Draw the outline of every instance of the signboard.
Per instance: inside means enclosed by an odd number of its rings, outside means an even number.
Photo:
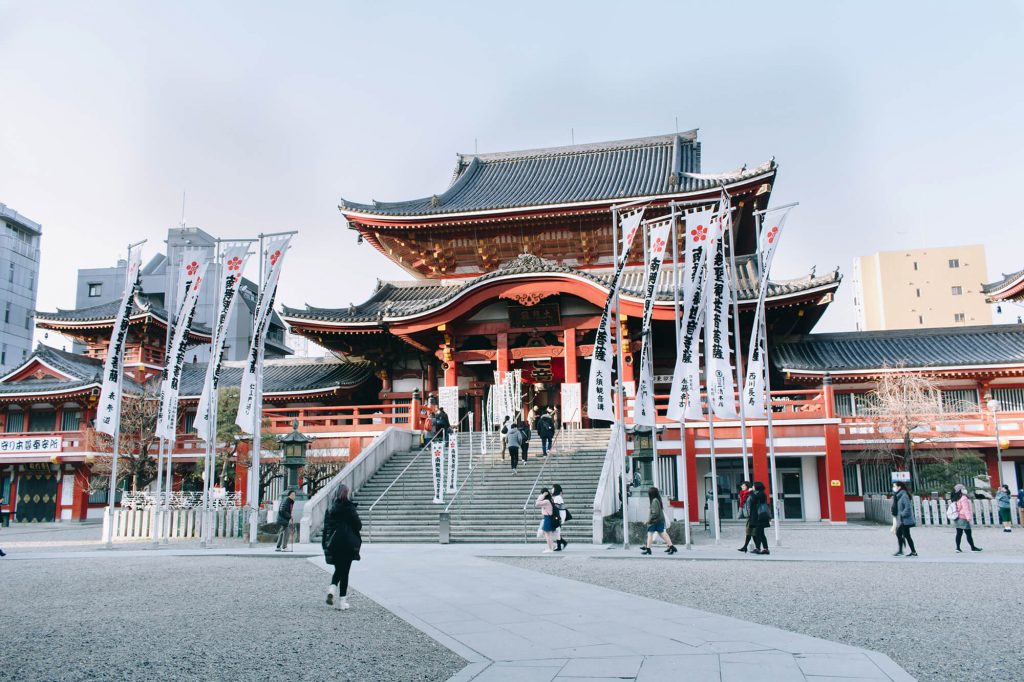
[[[58,453],[62,451],[62,437],[47,436],[45,437],[34,437],[0,438],[0,454],[25,453]]]
[[[446,473],[446,487],[448,492],[455,493],[457,488],[458,462],[458,455],[457,438],[453,435],[448,442],[446,450],[447,454]]]
[[[509,328],[514,329],[527,329],[543,327],[561,327],[559,303],[542,303],[530,307],[514,305],[508,305]]]
[[[453,428],[457,430],[459,418],[458,386],[446,386],[438,388],[438,405],[447,413],[449,421]]]
[[[444,491],[444,443],[439,440],[431,441],[431,468],[433,488],[433,503],[438,504],[443,503]]]
[[[911,473],[907,471],[892,471],[891,474],[891,483],[901,482],[908,483],[911,481]]]
[[[563,383],[561,386],[561,419],[563,423],[572,423],[577,424],[581,423],[582,414],[581,409],[581,383]]]

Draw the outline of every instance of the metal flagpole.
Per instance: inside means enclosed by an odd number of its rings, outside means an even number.
[[[158,454],[156,487],[157,497],[153,509],[151,528],[152,545],[155,549],[161,542],[164,517],[163,502],[163,480],[164,460],[166,452],[166,441],[161,435],[158,439]],[[174,309],[174,295],[177,284],[172,278],[172,273],[176,272],[175,266],[170,256],[170,242],[168,248],[165,283],[164,305],[166,317],[164,369],[161,373],[161,383],[166,377],[166,369],[170,351],[170,346],[175,314]]]
[[[711,395],[707,395],[708,406],[709,450],[712,481],[712,497],[715,543],[720,544],[721,537],[720,518],[720,508],[718,494],[718,488],[714,423],[714,418]],[[710,333],[710,324],[705,324],[705,383],[706,391],[710,384],[709,378],[711,370],[710,353],[711,340]],[[724,239],[720,224],[716,234],[715,249],[721,248],[717,240]],[[708,267],[706,276],[710,279],[713,269]],[[715,258],[716,254],[709,254],[710,258]],[[709,280],[704,286],[712,286]],[[718,219],[721,223],[721,212]],[[723,205],[719,210],[725,210]]]
[[[692,549],[690,532],[688,482],[686,454],[685,415],[679,420],[680,446],[680,454],[677,460],[677,499],[683,500],[684,520],[684,531],[685,545],[687,549]],[[680,327],[679,274],[679,254],[677,232],[678,213],[677,208],[673,203],[671,220],[672,230],[673,264],[673,286],[674,324],[676,351],[680,352],[681,331]],[[684,271],[684,277],[689,276]]]
[[[735,254],[735,222],[730,219],[729,242],[729,249],[730,265],[732,272],[732,291],[733,327],[735,364],[736,386],[739,408],[742,465],[744,480],[750,481],[750,473],[748,463],[748,450],[745,405],[741,394],[744,375],[740,329],[738,301],[739,295],[739,277],[736,265]],[[730,217],[733,211],[730,198],[723,185],[722,190]]]
[[[253,420],[253,432],[252,451],[250,455],[249,487],[250,515],[249,526],[250,530],[249,547],[256,547],[257,543],[260,484],[260,461],[262,414],[262,365],[264,357],[265,339],[257,348],[256,397]],[[265,257],[264,234],[259,235],[260,246],[259,269],[258,280],[261,286],[265,287],[264,277]],[[255,318],[253,332],[255,338],[259,340],[259,331],[255,325],[261,321]],[[268,296],[269,292],[264,290],[261,295]],[[257,318],[259,313],[258,308],[256,312]]]
[[[773,410],[771,398],[771,385],[769,365],[769,360],[767,356],[767,338],[765,318],[765,310],[761,310],[759,335],[764,357],[764,366],[767,412],[767,436],[769,453],[770,473],[770,487],[772,499],[772,507],[775,511],[774,528],[775,544],[781,546],[780,526],[783,515],[778,505],[777,470],[774,439],[773,434]],[[763,257],[760,247],[760,236],[762,225],[762,219],[760,215],[755,214],[755,226],[758,260],[760,277],[765,277]]]
[[[650,389],[653,403],[654,403],[653,376],[653,320],[648,326],[646,335],[642,340],[642,344],[648,348],[646,354],[641,353],[644,366],[641,370],[641,375],[646,370],[651,380]],[[661,487],[657,443],[657,409],[655,404],[654,411],[655,426],[652,427],[652,480],[654,487],[661,491]],[[644,268],[645,277],[649,276],[650,268],[649,236],[649,228],[646,220],[641,226],[641,236],[643,244]],[[651,295],[656,299],[657,295],[657,281]],[[642,324],[647,320],[641,319]]]
[[[622,454],[622,461],[620,477],[623,541],[623,549],[629,549],[628,501],[626,469],[627,454],[625,432],[625,407],[623,377],[624,363],[622,318],[619,292],[616,281],[613,285],[616,332],[615,336],[618,367],[616,386],[616,396],[618,420],[618,433],[612,436],[619,438]],[[612,230],[613,266],[617,266],[619,258],[618,253],[619,229],[619,208],[614,206],[611,210],[612,216]],[[627,245],[623,245],[624,251]]]
[[[203,515],[202,530],[200,546],[205,548],[208,543],[208,533],[210,517],[210,489],[211,481],[210,476],[211,466],[210,461],[215,450],[214,441],[216,430],[215,404],[217,400],[213,399],[209,408],[212,419],[208,424],[207,428],[213,429],[214,438],[207,431],[204,457],[202,502]],[[215,257],[214,261],[216,269],[215,274],[219,282],[215,301],[222,301],[225,295],[224,269],[221,263],[221,239],[217,238],[215,245]],[[214,333],[211,342],[210,363],[215,362],[213,354],[217,344],[217,337],[221,332],[216,307],[214,311],[213,329]]]

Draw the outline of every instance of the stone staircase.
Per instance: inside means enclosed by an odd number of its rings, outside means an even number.
[[[557,482],[563,487],[565,501],[575,518],[562,530],[567,538],[590,543],[592,535],[592,506],[610,434],[608,429],[560,430],[550,457],[546,460],[541,456],[539,437],[531,441],[529,463],[520,463],[517,475],[512,474],[509,460],[500,458],[500,445],[494,434],[490,436],[486,454],[481,455],[482,434],[459,434],[460,466],[459,479],[460,491],[452,504],[453,494],[447,494],[443,504],[433,504],[429,453],[416,451],[395,454],[355,495],[364,524],[363,537],[366,542],[438,542],[440,533],[440,514],[450,505],[450,542],[512,542],[535,541],[540,515],[532,502],[541,489]],[[470,472],[470,447],[475,468]],[[525,514],[523,508],[530,497]]]

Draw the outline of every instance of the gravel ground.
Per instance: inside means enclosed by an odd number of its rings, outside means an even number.
[[[209,557],[144,558],[12,561],[0,558],[0,680],[36,681],[175,680],[446,680],[465,665],[465,661],[377,604],[350,590],[351,611],[334,611],[323,602],[329,576],[302,558]]]
[[[1024,607],[1020,586],[1021,566],[1015,565],[936,563],[880,563],[760,562],[755,556],[734,561],[708,560],[703,561],[632,559],[611,560],[567,555],[556,558],[499,558],[509,564],[802,633],[883,652],[922,682],[955,679],[991,682],[1020,680],[1024,659],[1019,643],[1019,615]]]

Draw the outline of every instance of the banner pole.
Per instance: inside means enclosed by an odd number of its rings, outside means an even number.
[[[718,496],[716,452],[712,398],[711,394],[707,390],[711,385],[710,377],[712,369],[710,348],[712,344],[711,331],[710,325],[705,325],[705,382],[708,405],[707,415],[708,419],[710,467],[712,480],[712,511],[714,527],[715,543],[720,544],[721,537],[720,518],[720,508]],[[719,224],[716,230],[714,247],[716,250],[722,248],[721,239],[725,238],[721,231],[721,213],[719,217]],[[705,284],[705,291],[714,287],[710,280],[713,269],[709,267],[706,272],[708,280]],[[709,254],[709,258],[717,258],[717,253]]]
[[[641,341],[642,347],[646,347],[646,352],[641,351],[641,357],[643,364],[642,373],[646,371],[651,378],[650,386],[652,403],[654,402],[653,377],[653,363],[652,359],[653,351],[653,322],[652,320]],[[654,411],[655,426],[651,427],[652,431],[652,480],[654,487],[661,491],[661,487],[656,438],[657,409],[655,404]],[[641,226],[641,236],[643,247],[644,273],[646,277],[650,275],[650,251],[649,246],[650,230],[646,220]],[[651,294],[652,298],[657,299],[657,281]],[[637,394],[638,400],[640,394],[638,389]],[[641,319],[642,323],[647,320]]]
[[[732,271],[732,296],[734,345],[736,386],[739,408],[742,468],[745,481],[750,481],[750,472],[748,462],[748,447],[745,403],[742,394],[744,371],[744,363],[742,355],[742,340],[740,334],[739,309],[738,305],[739,293],[739,276],[736,265],[735,254],[735,221],[730,220],[729,243],[730,266]],[[727,203],[729,213],[731,217],[733,211],[731,203]]]
[[[165,311],[166,315],[164,367],[160,375],[161,384],[167,377],[166,370],[170,356],[170,347],[175,315],[174,308],[177,283],[173,278],[173,273],[176,273],[181,263],[180,257],[176,266],[171,258],[170,245],[168,242],[168,249],[165,282]],[[163,502],[164,498],[163,483],[164,460],[166,453],[166,440],[160,435],[157,466],[156,495],[151,529],[152,543],[153,548],[158,548],[161,542],[164,517]]]
[[[676,468],[677,476],[677,500],[682,500],[684,512],[684,543],[687,549],[692,549],[689,513],[688,479],[685,428],[685,415],[679,419],[680,453]],[[677,354],[680,352],[681,330],[680,326],[679,275],[679,253],[677,232],[678,216],[677,208],[673,203],[672,210],[673,279],[674,328]],[[684,271],[684,277],[688,275]]]
[[[114,417],[115,421],[112,449],[111,477],[109,487],[107,517],[104,521],[104,532],[107,549],[112,549],[115,530],[116,498],[120,447],[120,430],[121,412],[123,397],[123,354],[124,344],[119,344],[116,366],[117,373],[116,390],[121,399],[118,403],[118,408]],[[134,282],[129,281],[131,271],[132,253],[132,247],[130,243],[128,247],[124,285],[126,289],[123,295],[134,296]]]
[[[254,549],[257,545],[260,481],[261,430],[262,406],[262,370],[264,343],[257,348],[256,390],[255,403],[253,419],[253,445],[250,457],[250,480],[249,495],[250,499],[249,540],[249,546]],[[264,234],[260,233],[259,238],[259,277],[260,286],[267,288],[264,280],[265,260]],[[255,327],[262,320],[254,320],[253,334],[255,339],[259,340],[260,330]],[[264,290],[261,295],[268,296],[268,292]]]
[[[761,312],[758,334],[763,345],[765,386],[766,394],[767,436],[769,452],[772,506],[775,511],[774,526],[774,536],[776,545],[781,546],[781,540],[780,527],[783,516],[778,506],[777,473],[775,446],[773,432],[773,411],[771,397],[771,383],[769,365],[769,359],[767,355],[767,338],[765,318],[766,303],[762,302],[763,308]],[[756,243],[760,244],[762,225],[761,215],[755,215],[755,225]],[[763,258],[760,247],[757,250],[760,276],[765,278]]]
[[[629,544],[628,499],[626,469],[627,456],[625,430],[625,406],[623,381],[624,355],[623,347],[624,343],[622,324],[621,303],[617,283],[613,283],[614,303],[616,326],[616,348],[618,367],[616,386],[616,395],[618,423],[618,428],[613,437],[619,439],[622,455],[622,461],[620,469],[620,484],[622,516],[623,544],[623,549],[628,550]],[[619,258],[618,254],[619,226],[619,208],[612,207],[612,236],[613,264],[617,267]],[[624,251],[627,245],[623,245]]]

